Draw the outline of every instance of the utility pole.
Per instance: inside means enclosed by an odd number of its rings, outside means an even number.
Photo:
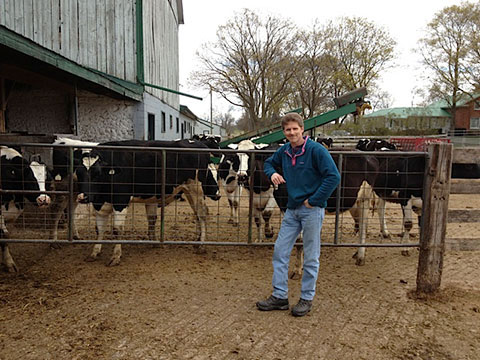
[[[212,88],[210,85],[210,130],[211,130],[210,132],[213,136],[213,115],[212,98]]]

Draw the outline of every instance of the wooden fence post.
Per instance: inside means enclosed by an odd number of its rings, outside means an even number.
[[[420,248],[417,279],[417,293],[432,293],[437,291],[440,286],[443,267],[443,258],[445,250],[445,242],[450,185],[453,145],[448,143],[436,143],[428,146],[428,150],[430,161],[426,174],[426,187],[423,199],[424,215],[422,221],[422,227],[420,243]]]

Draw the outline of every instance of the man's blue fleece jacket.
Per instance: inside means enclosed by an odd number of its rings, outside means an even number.
[[[340,182],[340,174],[331,156],[326,148],[322,145],[306,137],[305,150],[303,154],[299,155],[302,149],[298,149],[296,158],[292,152],[292,148],[290,142],[284,145],[265,161],[264,170],[269,179],[276,172],[281,171],[286,182],[288,193],[288,199],[287,208],[294,209],[300,206],[307,198],[310,205],[325,208],[328,199]]]

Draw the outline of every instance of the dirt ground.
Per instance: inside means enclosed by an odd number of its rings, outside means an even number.
[[[210,246],[204,254],[195,253],[191,246],[124,245],[121,265],[114,267],[105,267],[113,246],[106,245],[101,256],[96,262],[84,262],[92,245],[66,245],[54,250],[47,244],[11,244],[11,250],[20,269],[18,274],[0,273],[0,359],[342,359],[480,359],[480,252],[447,252],[445,256],[441,292],[426,298],[415,298],[418,251],[414,249],[410,257],[400,256],[400,249],[368,248],[366,266],[357,267],[352,258],[354,248],[322,248],[320,273],[312,312],[302,318],[293,318],[288,311],[262,312],[256,310],[255,302],[271,295],[271,247]],[[242,209],[242,224],[237,228],[227,225],[228,211],[224,205],[211,202],[208,241],[246,241],[248,234],[246,209]],[[179,204],[175,214],[171,207],[167,217],[166,239],[191,240],[195,237],[192,214]],[[479,232],[473,224],[449,224],[448,232],[457,234],[461,232],[478,237]],[[82,238],[94,237],[94,225],[90,216],[80,215],[84,222],[81,232]],[[456,208],[463,206],[477,207],[470,197],[452,196],[450,204]],[[144,238],[147,226],[132,215],[132,229],[138,238]],[[290,280],[290,298],[292,305],[299,299],[299,280]],[[391,233],[398,233],[398,209],[389,209]],[[378,242],[376,219],[372,217],[368,242]],[[345,239],[352,235],[350,219],[346,216],[342,225]],[[331,216],[325,223],[324,242],[332,242],[328,229],[333,225]],[[419,241],[416,228],[411,241]],[[274,228],[277,233],[279,219],[274,219]],[[391,241],[399,241],[398,235]]]

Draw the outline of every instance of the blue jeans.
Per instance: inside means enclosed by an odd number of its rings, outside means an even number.
[[[282,222],[281,227],[274,247],[273,262],[273,276],[272,280],[273,290],[273,295],[278,298],[284,299],[288,299],[288,272],[291,252],[297,238],[303,229],[303,240],[304,256],[301,297],[306,300],[312,300],[315,294],[316,282],[318,275],[320,251],[320,237],[321,229],[325,213],[325,209],[319,207],[307,208],[304,204],[295,209],[287,209]]]

